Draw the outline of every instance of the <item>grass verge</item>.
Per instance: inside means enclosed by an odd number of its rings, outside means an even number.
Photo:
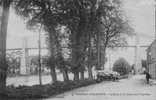
[[[6,97],[7,99],[8,100],[26,100],[43,98],[47,98],[52,96],[55,95],[66,92],[66,91],[73,90],[73,89],[81,87],[86,86],[93,84],[96,84],[96,81],[94,80],[89,80],[85,79],[87,80],[71,81],[65,82],[61,82],[59,81],[53,84],[40,85],[28,86],[21,86],[17,87],[9,86],[7,88],[6,93],[3,100],[5,100]]]

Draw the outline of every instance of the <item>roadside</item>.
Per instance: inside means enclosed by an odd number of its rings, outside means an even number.
[[[74,90],[78,88],[85,87],[83,88],[90,86],[88,85],[92,85],[97,84],[97,80],[90,80],[88,79],[76,81],[59,81],[55,83],[52,83],[52,85],[49,81],[49,84],[45,84],[45,81],[43,85],[36,85],[36,82],[38,82],[38,76],[20,76],[18,77],[12,77],[13,83],[7,87],[7,97],[11,99],[16,100],[16,98],[20,99],[27,98],[28,100],[33,99],[46,98],[48,97],[57,95],[65,92]],[[45,75],[41,77],[48,82],[50,79],[49,75]],[[110,82],[111,80],[107,81],[102,81],[105,82]],[[61,79],[61,75],[57,75],[60,76],[59,79]],[[7,79],[10,81],[12,80]],[[73,76],[69,77],[72,78],[72,77]],[[47,78],[48,76],[49,78],[49,79]],[[86,73],[85,76],[87,75]],[[17,81],[14,81],[15,80]],[[29,83],[31,84],[28,84]]]

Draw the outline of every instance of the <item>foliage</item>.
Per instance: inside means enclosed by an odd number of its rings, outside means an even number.
[[[9,86],[7,89],[7,99],[33,99],[46,98],[62,93],[73,89],[86,86],[91,85],[96,83],[96,81],[94,80],[85,80],[81,81],[77,82],[79,81],[74,82],[76,81],[60,82],[56,82],[56,83],[51,85],[49,84],[44,85],[40,86],[41,85],[36,85],[29,87],[31,86],[25,86],[13,87]]]
[[[7,72],[8,72],[9,75],[14,74],[19,74],[20,66],[22,52],[20,51],[16,51],[8,53],[7,53],[6,57],[8,68]]]
[[[105,59],[106,51],[107,48],[114,48],[119,46],[123,46],[127,44],[126,37],[132,35],[134,33],[132,28],[131,28],[127,19],[122,9],[121,8],[122,3],[121,0],[102,0],[99,5],[98,12],[98,13],[100,17],[100,22],[98,26],[101,26],[98,29],[99,33],[100,49],[101,47],[100,53],[101,57],[104,57],[100,59]],[[102,64],[105,64],[105,60],[101,60],[104,61]]]
[[[113,71],[116,71],[120,73],[120,75],[125,75],[129,73],[131,68],[130,67],[129,63],[123,58],[120,58],[116,61],[115,62],[113,66]]]
[[[54,68],[57,67],[62,70],[65,66],[60,65],[64,63],[63,48],[60,40],[64,38],[63,35],[68,33],[68,42],[69,58],[71,58],[71,68],[70,68],[73,73],[77,73],[81,72],[85,70],[86,63],[92,62],[97,63],[95,54],[99,51],[94,47],[99,44],[100,48],[101,61],[105,61],[105,55],[106,47],[110,46],[113,47],[118,45],[122,45],[126,44],[126,41],[124,35],[128,35],[132,33],[131,27],[129,26],[128,22],[121,12],[121,0],[67,0],[69,1],[63,0],[18,0],[20,1],[15,3],[15,7],[17,14],[27,19],[27,26],[32,29],[38,29],[40,25],[43,25],[44,30],[48,33],[48,43],[50,54],[50,67]],[[62,29],[62,26],[65,26],[68,31],[64,31],[63,33],[58,29]],[[57,61],[60,64],[56,64]],[[97,39],[100,37],[100,40]],[[60,61],[58,60],[63,59]]]

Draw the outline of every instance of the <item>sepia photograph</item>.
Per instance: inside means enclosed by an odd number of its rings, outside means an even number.
[[[156,0],[0,0],[0,100],[156,100]]]

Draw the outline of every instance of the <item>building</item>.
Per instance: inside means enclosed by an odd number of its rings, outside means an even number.
[[[153,79],[156,79],[156,41],[155,39],[147,49],[147,68]]]

